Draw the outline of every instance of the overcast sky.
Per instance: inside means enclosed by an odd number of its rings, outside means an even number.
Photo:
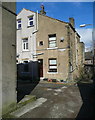
[[[63,21],[67,22],[69,21],[69,17],[74,17],[75,21],[75,25],[76,29],[79,33],[81,37],[81,41],[83,41],[84,42],[86,47],[91,47],[92,45],[92,26],[88,26],[83,28],[80,28],[79,25],[84,24],[93,24],[93,2],[43,2],[44,1],[42,0],[42,2],[19,2],[17,4],[17,14],[24,8],[31,10],[36,12],[37,10],[40,11],[41,7],[40,9],[41,4],[44,4],[46,13],[47,13],[46,15]]]

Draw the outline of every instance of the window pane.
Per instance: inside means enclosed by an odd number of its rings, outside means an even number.
[[[50,64],[55,65],[53,64],[57,64],[56,60],[50,60]]]
[[[33,25],[33,21],[30,21],[30,25]]]
[[[43,41],[40,41],[39,44],[41,47],[43,45]]]
[[[49,35],[49,39],[51,37],[56,37],[56,34],[53,34]]]
[[[49,47],[56,47],[56,34],[51,34],[53,35],[49,35]]]
[[[33,20],[33,17],[30,17],[29,20]]]
[[[54,43],[53,44],[57,42],[55,41],[49,41],[50,44]]]
[[[50,37],[49,40],[56,40],[56,37]]]
[[[22,49],[25,49],[25,43],[23,44],[24,46],[23,45],[24,48]]]
[[[56,41],[50,41],[49,44],[56,44]]]
[[[28,49],[28,43],[26,43],[26,49]]]
[[[57,69],[50,69],[49,72],[57,72]]]
[[[57,72],[57,62],[56,58],[53,58],[49,59],[49,72]]]
[[[50,69],[57,69],[57,66],[49,66]]]
[[[18,24],[18,28],[21,28],[21,24]]]
[[[18,23],[21,23],[21,20],[18,20]]]
[[[49,47],[56,47],[56,43],[49,43]]]

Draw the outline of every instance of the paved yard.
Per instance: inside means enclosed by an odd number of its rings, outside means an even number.
[[[35,87],[36,86],[32,83],[28,82],[24,82],[23,85],[21,82],[18,86],[19,90],[19,97],[23,96],[24,97],[23,95],[27,94],[36,95],[37,99],[37,101],[40,101],[40,103],[39,103],[35,101],[34,106],[32,104],[33,109],[30,110],[26,113],[21,116],[21,118],[75,118],[79,119],[84,118],[90,118],[88,119],[95,118],[95,90],[92,83],[83,83],[75,85],[68,85],[52,83],[41,83],[41,82]],[[43,102],[44,100],[46,102]],[[42,99],[43,101],[41,101]]]
[[[79,112],[80,109],[82,104],[82,101],[78,87],[73,85],[74,86],[65,86],[60,84],[50,83],[41,83],[37,85],[31,93],[32,95],[36,95],[38,99],[42,97],[48,100],[41,105],[31,110],[25,114],[20,117],[25,118],[75,118]]]

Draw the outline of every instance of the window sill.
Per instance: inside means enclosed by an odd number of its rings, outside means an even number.
[[[30,25],[32,26],[27,26],[27,28],[34,27],[34,25]]]
[[[47,74],[58,74],[58,72],[47,72]]]
[[[47,48],[47,50],[58,49],[58,47],[53,47],[55,48]]]
[[[22,30],[22,28],[18,29],[16,30]]]
[[[29,52],[29,50],[22,50],[22,52]]]

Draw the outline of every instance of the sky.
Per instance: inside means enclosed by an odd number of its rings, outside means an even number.
[[[73,17],[75,20],[75,27],[77,31],[80,34],[81,38],[81,42],[82,40],[85,44],[85,47],[88,48],[92,47],[92,27],[91,25],[89,26],[84,27],[80,28],[80,25],[83,24],[93,24],[93,2],[43,2],[44,1],[42,0],[42,2],[21,2],[17,2],[17,10],[16,12],[17,14],[24,8],[31,10],[36,12],[37,10],[40,11],[41,9],[40,7],[42,3],[44,5],[46,13],[46,15],[51,17],[54,18],[67,22],[69,22],[69,17]]]

